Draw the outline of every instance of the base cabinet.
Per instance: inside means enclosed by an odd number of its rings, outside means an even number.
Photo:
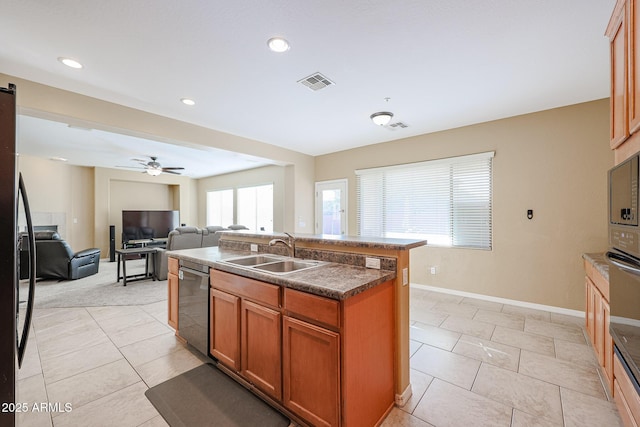
[[[640,419],[640,396],[633,385],[616,354],[613,361],[615,378],[614,385],[614,398],[622,420],[625,427],[638,426]]]
[[[592,344],[600,366],[604,369],[609,390],[613,391],[614,370],[613,369],[613,341],[609,331],[610,314],[609,301],[609,283],[594,267],[591,263],[585,261],[585,269],[587,274],[585,278],[585,289],[586,301],[585,305],[586,325],[587,332]]]
[[[263,282],[217,270],[210,270],[210,353],[222,364],[251,385],[263,396],[270,398],[271,403],[288,413],[299,422],[315,426],[370,426],[380,424],[394,405],[394,281],[389,281],[341,301]]]
[[[241,364],[241,374],[251,383],[275,399],[280,400],[282,393],[281,346],[281,316],[279,312],[244,299],[241,308],[241,347],[242,351]]]
[[[279,310],[280,287],[220,271],[212,271],[210,277],[211,283],[210,296],[210,353],[224,365],[237,373],[264,393],[280,402],[282,395],[281,362],[281,314]]]
[[[339,411],[340,357],[339,334],[285,315],[283,322],[283,379],[284,387],[283,405],[292,411],[299,414],[315,426],[334,426],[339,424],[340,415]]]
[[[240,298],[234,295],[214,289],[210,289],[210,353],[222,363],[235,371],[239,371],[241,367],[240,362]]]
[[[179,308],[178,303],[179,293],[178,295],[179,287],[179,275],[178,277],[179,264],[177,258],[168,258],[168,273],[167,277],[168,283],[168,323],[173,329],[178,330],[178,312]]]

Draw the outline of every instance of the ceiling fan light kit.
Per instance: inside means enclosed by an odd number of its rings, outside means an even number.
[[[393,113],[389,112],[379,112],[372,114],[370,117],[374,124],[381,126],[385,126],[390,122],[393,117]]]
[[[152,176],[157,176],[161,174],[162,172],[162,170],[160,169],[152,168],[148,168],[147,170],[146,168],[146,173]]]

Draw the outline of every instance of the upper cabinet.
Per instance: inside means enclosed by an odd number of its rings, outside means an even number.
[[[626,7],[622,7],[612,19],[613,23],[612,32],[608,34],[611,40],[611,57],[610,61],[611,71],[611,87],[610,108],[611,112],[610,125],[610,140],[611,148],[614,149],[624,142],[629,137],[629,116],[628,77],[627,71],[629,67],[627,44],[627,34]]]
[[[640,106],[640,66],[638,66],[638,58],[640,54],[640,32],[637,27],[640,17],[636,0],[618,0],[607,28],[606,34],[610,39],[611,94],[610,103],[611,116],[610,121],[610,142],[611,148],[616,150],[616,163],[620,162],[632,154],[640,150]]]

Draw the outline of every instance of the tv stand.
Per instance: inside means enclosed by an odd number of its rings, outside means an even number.
[[[143,239],[129,240],[123,243],[123,249],[134,248],[142,248],[147,247],[162,248],[166,249],[166,246],[168,238],[153,238],[149,239]]]

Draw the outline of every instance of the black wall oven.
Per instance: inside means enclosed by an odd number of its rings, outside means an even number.
[[[609,265],[610,299],[610,332],[615,344],[614,351],[640,394],[640,230],[638,218],[638,176],[639,155],[635,154],[609,171],[609,249],[606,255]]]

